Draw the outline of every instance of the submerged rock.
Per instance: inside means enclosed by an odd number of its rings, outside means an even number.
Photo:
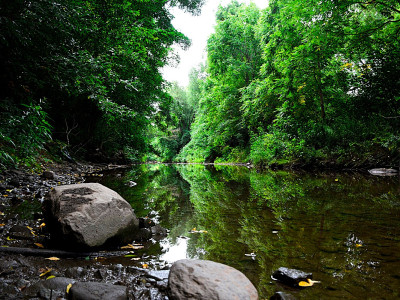
[[[369,173],[373,175],[380,176],[392,176],[397,175],[398,171],[396,169],[386,168],[374,168],[376,169],[372,169],[368,170]]]
[[[307,281],[308,278],[312,280],[312,273],[306,273],[302,271],[294,269],[284,268],[286,267],[281,267],[273,273],[272,278],[272,279],[277,280],[289,286],[295,287],[299,287],[298,283],[301,281]]]
[[[292,295],[284,292],[278,291],[280,292],[276,292],[273,296],[271,296],[269,300],[296,300],[296,298]]]
[[[176,299],[180,300],[187,299],[258,299],[258,295],[257,291],[253,285],[245,275],[239,271],[226,265],[210,261],[202,260],[179,260],[172,265],[170,272],[168,282],[171,299]]]
[[[68,185],[55,187],[47,196],[43,204],[43,208],[47,226],[51,231],[53,237],[61,243],[71,249],[98,247],[113,243],[114,245],[130,243],[134,239],[139,227],[139,222],[132,209],[129,203],[122,198],[118,193],[98,183],[86,183],[82,184]]]

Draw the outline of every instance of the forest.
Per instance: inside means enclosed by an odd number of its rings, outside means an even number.
[[[303,166],[315,165],[357,167],[379,164],[398,165],[400,157],[400,2],[396,0],[345,0],[341,1],[287,0],[270,0],[268,8],[261,10],[254,4],[246,5],[233,1],[225,7],[220,6],[216,16],[217,24],[207,43],[207,61],[191,71],[189,86],[183,87],[162,78],[161,68],[177,59],[172,52],[173,44],[190,47],[190,40],[172,26],[170,8],[176,6],[195,15],[201,12],[204,0],[31,0],[2,1],[0,8],[0,69],[0,168],[34,165],[40,159],[51,159],[101,161],[136,161],[240,163],[249,162],[258,166],[294,165]]]

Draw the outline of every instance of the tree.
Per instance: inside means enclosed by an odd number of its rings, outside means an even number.
[[[184,148],[182,156],[190,157],[195,160],[213,160],[219,156],[226,156],[230,154],[230,150],[235,147],[244,147],[249,139],[247,128],[242,120],[240,111],[241,103],[242,88],[246,87],[257,75],[259,66],[261,62],[261,50],[255,37],[255,26],[259,17],[259,9],[253,4],[249,6],[241,5],[236,1],[225,7],[220,7],[217,13],[217,21],[216,32],[208,39],[208,63],[206,71],[208,76],[204,84],[205,91],[199,103],[195,121],[192,127],[192,140],[188,146]]]
[[[177,43],[187,47],[189,40],[172,26],[168,7],[175,5],[197,14],[204,0],[183,0],[179,1],[99,0],[86,1],[80,0],[62,0],[52,1],[44,0],[32,2],[22,0],[11,3],[2,1],[0,16],[2,29],[0,54],[3,71],[1,81],[2,92],[0,100],[4,115],[11,115],[5,108],[5,103],[12,103],[17,111],[23,111],[21,104],[37,104],[45,99],[51,123],[54,128],[54,137],[64,141],[70,150],[81,150],[91,153],[97,148],[110,155],[120,152],[122,148],[131,149],[131,153],[143,153],[146,149],[146,129],[158,106],[169,99],[164,89],[165,84],[159,70],[167,63],[172,44]]]

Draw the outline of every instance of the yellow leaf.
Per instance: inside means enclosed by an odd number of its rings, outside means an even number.
[[[46,280],[51,279],[57,277],[53,275],[49,276],[46,278]]]
[[[70,284],[67,285],[66,292],[68,294],[70,289],[72,286],[71,282]]]
[[[126,246],[122,246],[121,249],[131,249],[135,250],[144,248],[144,246],[136,244],[135,245],[129,244]]]
[[[361,244],[356,244],[355,246],[358,248],[364,246]]]
[[[338,182],[339,180],[340,179],[335,179],[335,182]]]
[[[301,281],[299,282],[299,286],[302,287],[308,287],[312,286],[316,283],[320,283],[320,281],[314,281],[308,278],[307,281],[309,282]]]
[[[50,257],[45,259],[53,261],[58,261],[61,259],[57,257]]]
[[[33,244],[40,248],[44,248],[44,246],[40,243],[35,243]]]
[[[47,224],[43,223],[41,224],[40,224],[39,228],[42,228],[46,226],[46,225]]]
[[[98,256],[100,257],[95,257],[94,260],[97,261],[104,261],[107,259],[104,257]]]
[[[6,194],[2,196],[7,197],[9,196]]]
[[[1,223],[0,226],[1,227],[5,226],[7,224]]]
[[[28,226],[25,227],[32,231],[34,229]]]
[[[149,268],[148,267],[148,264],[144,264],[141,266],[145,269]]]
[[[14,241],[16,239],[13,239],[8,236],[7,235],[7,240],[10,241]]]
[[[301,281],[299,283],[300,288],[301,287],[308,287],[314,285],[309,283],[308,282],[302,281]]]
[[[43,270],[43,273],[42,273],[38,276],[42,277],[52,271],[52,269],[51,268]]]

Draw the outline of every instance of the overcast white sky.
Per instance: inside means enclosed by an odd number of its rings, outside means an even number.
[[[200,16],[193,16],[180,10],[175,8],[171,11],[175,18],[172,23],[173,23],[174,27],[191,39],[192,43],[191,47],[185,51],[179,48],[175,51],[180,55],[180,63],[176,66],[165,67],[162,71],[166,80],[171,81],[177,81],[182,86],[188,86],[188,76],[191,69],[198,66],[202,62],[206,60],[206,53],[205,51],[208,37],[214,32],[215,20],[215,15],[219,5],[225,6],[232,1],[230,0],[206,0],[206,2],[202,9],[202,12]],[[266,8],[269,0],[238,0],[238,2],[250,4],[250,2],[254,2],[259,8]]]

